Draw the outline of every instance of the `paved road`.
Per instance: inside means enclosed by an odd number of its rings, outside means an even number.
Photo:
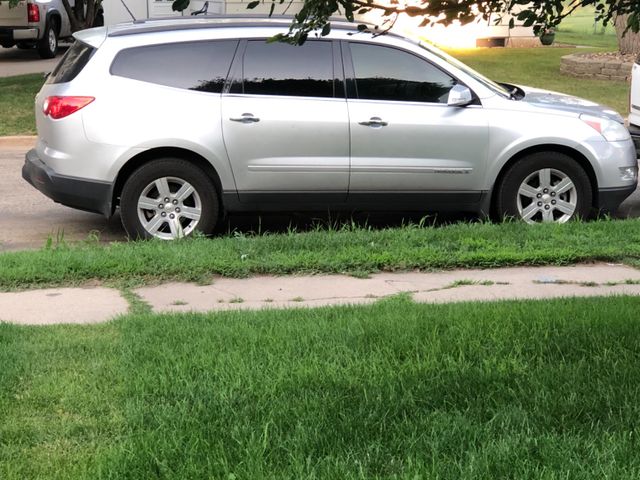
[[[44,246],[48,237],[55,239],[61,236],[68,240],[86,240],[93,231],[103,241],[121,240],[125,238],[118,217],[108,221],[102,216],[75,210],[56,204],[37,191],[21,178],[21,168],[24,162],[24,154],[28,149],[27,145],[8,149],[0,149],[0,204],[3,211],[0,232],[0,251],[39,248]]]
[[[40,58],[35,49],[25,50],[18,49],[17,47],[7,48],[0,47],[0,77],[5,77],[25,74],[51,72],[66,49],[67,48],[61,48],[60,52],[56,58],[44,60]]]
[[[120,241],[127,240],[118,215],[108,220],[99,215],[75,210],[55,203],[37,191],[21,178],[21,168],[24,162],[24,154],[30,148],[28,141],[22,145],[0,148],[0,206],[2,218],[0,232],[0,251],[41,248],[50,236],[55,243],[57,236],[71,242],[85,240],[95,235],[101,242]],[[342,220],[339,216],[296,214],[292,215],[234,216],[228,219],[222,227],[223,231],[262,232],[267,231],[274,232],[285,231],[292,227],[300,231],[310,228],[317,224],[334,224]],[[375,227],[396,226],[409,221],[418,222],[422,218],[419,214],[408,216],[381,214],[360,214],[355,217],[355,221]],[[622,204],[616,216],[624,218],[629,217],[640,217],[640,189]],[[465,219],[469,217],[444,217],[440,214],[437,218],[438,223],[450,220]],[[351,216],[341,217],[350,224]]]

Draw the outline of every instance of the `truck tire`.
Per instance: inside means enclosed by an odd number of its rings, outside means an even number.
[[[41,58],[46,59],[53,58],[56,56],[58,49],[58,27],[57,22],[53,17],[47,21],[43,36],[37,45],[38,52]]]

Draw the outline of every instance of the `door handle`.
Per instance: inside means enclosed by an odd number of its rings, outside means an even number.
[[[367,121],[359,122],[359,125],[375,127],[383,127],[388,125],[388,122],[383,121],[380,117],[371,117],[369,121]]]
[[[239,117],[231,117],[230,119],[231,121],[238,122],[246,124],[259,122],[261,120],[257,117],[253,116],[253,114],[249,113],[244,113]]]

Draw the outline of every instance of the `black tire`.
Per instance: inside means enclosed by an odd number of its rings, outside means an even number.
[[[59,46],[58,38],[59,32],[58,25],[55,19],[53,18],[47,21],[43,35],[43,37],[37,42],[37,49],[41,58],[45,59],[54,58],[58,51],[58,44]]]
[[[120,199],[120,209],[122,223],[129,237],[133,239],[145,239],[154,238],[171,239],[190,235],[194,230],[211,235],[216,225],[219,214],[219,201],[215,186],[204,171],[186,160],[178,158],[161,158],[148,163],[137,169],[125,182]],[[142,196],[158,201],[158,208],[153,210],[137,207]],[[194,188],[194,193],[187,198],[181,200],[174,196],[185,183]],[[156,181],[166,180],[170,193],[166,202],[160,190],[154,186]],[[185,217],[187,209],[200,210],[199,220]],[[153,225],[159,225],[152,233]],[[144,225],[141,216],[148,223]]]
[[[539,152],[523,157],[511,166],[502,179],[496,191],[496,211],[500,219],[518,219],[533,223],[548,221],[563,223],[570,220],[587,218],[590,214],[593,202],[593,193],[591,183],[586,172],[573,158],[558,152]],[[551,188],[545,190],[542,181],[542,172],[549,168]],[[562,192],[563,188],[553,191],[567,177],[573,185],[572,189]],[[521,187],[533,186],[532,195],[518,193]],[[570,210],[569,206],[573,206],[573,212],[569,214]],[[521,211],[526,214],[524,219]],[[536,188],[536,181],[540,182]],[[533,190],[537,192],[534,197]]]
[[[104,26],[104,14],[102,10],[101,10],[96,14],[92,27],[97,27]]]

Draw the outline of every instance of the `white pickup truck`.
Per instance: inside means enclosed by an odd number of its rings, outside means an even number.
[[[630,102],[629,129],[637,149],[639,158],[640,158],[640,55],[638,55],[632,70],[632,74],[630,98]]]
[[[70,37],[72,33],[69,20],[61,0],[21,0],[15,7],[9,7],[9,0],[0,0],[0,46],[7,48],[15,46],[25,49],[36,48],[42,58],[54,58],[57,52],[59,39]],[[70,0],[70,6],[74,5],[74,0]]]

